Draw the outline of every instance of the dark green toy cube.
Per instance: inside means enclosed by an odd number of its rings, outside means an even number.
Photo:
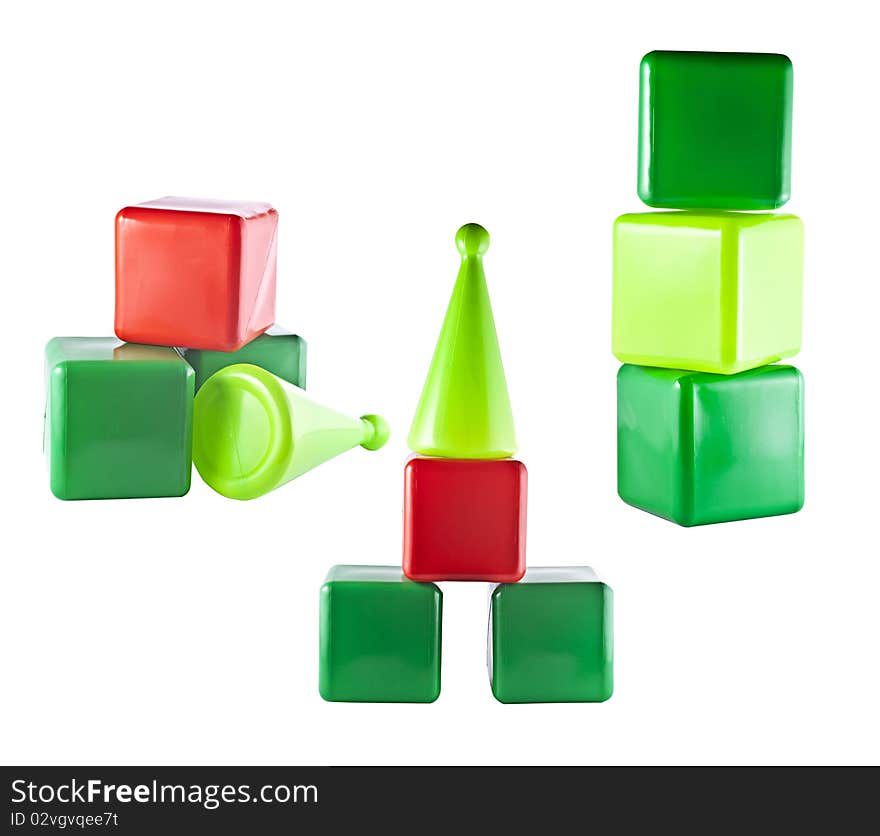
[[[687,526],[793,513],[801,509],[804,501],[804,396],[802,375],[794,366],[771,365],[732,375],[724,375],[626,365],[618,372],[618,493],[630,505]]]
[[[324,700],[359,702],[432,702],[439,696],[441,677],[442,592],[433,583],[417,583],[406,579],[398,566],[335,566],[328,574],[320,593],[320,634],[319,689]]]
[[[793,67],[786,55],[770,54],[654,51],[646,55],[641,62],[638,187],[639,196],[648,206],[684,209],[714,209],[753,210],[779,208],[790,198]]]
[[[180,496],[190,490],[194,372],[174,349],[122,343],[114,338],[73,338],[53,338],[46,347],[46,407],[43,444],[49,460],[51,490],[60,500]]]
[[[306,389],[307,345],[304,339],[277,326],[273,326],[238,350],[233,352],[199,349],[185,349],[183,355],[195,372],[195,389],[196,393],[209,377],[221,369],[234,364],[248,364],[255,365],[303,389]]]

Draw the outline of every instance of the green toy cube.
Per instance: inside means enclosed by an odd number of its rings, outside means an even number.
[[[320,595],[320,640],[319,691],[324,700],[354,702],[402,702],[427,703],[435,701],[440,694],[441,667],[442,593],[433,583],[417,583],[406,579],[399,567],[342,565],[333,567],[327,576]]]
[[[306,389],[307,344],[303,338],[277,326],[273,326],[237,351],[232,352],[198,349],[184,349],[183,356],[195,371],[195,389],[196,393],[209,377],[221,369],[234,364],[251,364],[262,368],[302,389]]]
[[[652,51],[641,62],[640,97],[638,194],[648,206],[682,209],[727,209],[758,210],[779,208],[789,199],[791,174],[791,133],[793,74],[791,62],[785,55],[767,54]]]
[[[622,215],[614,224],[612,351],[623,363],[730,374],[770,363],[798,353],[801,341],[803,263],[803,224],[797,216],[719,212],[660,212]]]
[[[618,493],[626,503],[686,526],[795,513],[804,503],[804,396],[802,375],[792,366],[769,366],[730,376],[625,365],[618,372]]]
[[[490,595],[489,674],[493,694],[501,703],[601,702],[610,698],[613,690],[613,596],[611,588],[600,582],[590,567],[544,567],[528,569],[521,582],[498,585]]]
[[[47,396],[43,442],[49,461],[51,490],[60,500],[181,496],[190,488],[194,372],[173,348],[125,344],[113,338],[55,338],[46,347]]]

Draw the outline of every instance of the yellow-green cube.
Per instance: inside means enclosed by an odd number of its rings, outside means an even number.
[[[614,256],[612,350],[617,359],[629,364],[732,374],[796,355],[801,345],[803,262],[803,224],[792,214],[677,211],[620,215],[614,225]]]

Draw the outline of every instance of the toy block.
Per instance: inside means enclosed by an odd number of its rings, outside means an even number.
[[[320,595],[320,642],[319,691],[324,700],[354,702],[404,702],[427,703],[435,701],[440,694],[441,669],[442,593],[434,584],[419,584],[406,580],[399,568],[382,566],[334,566],[327,576]]]
[[[601,702],[610,698],[613,690],[613,596],[611,588],[599,581],[590,567],[529,568],[520,583],[498,585],[490,595],[489,654],[488,660],[490,681],[494,696],[502,703]]]
[[[793,73],[791,63],[785,55],[765,54],[655,51],[646,55],[641,62],[638,185],[639,196],[648,206],[681,209],[729,209],[754,210],[779,208],[789,199],[791,172],[791,136]]]
[[[234,352],[274,323],[275,306],[277,213],[269,204],[167,197],[123,209],[116,215],[116,297],[115,330],[120,339],[141,343]]]
[[[796,216],[718,212],[660,212],[622,215],[614,224],[614,253],[612,351],[620,361],[632,364],[730,374],[771,363],[799,352],[801,341],[803,250],[803,225]]]
[[[277,326],[273,326],[235,352],[225,352],[201,349],[185,349],[183,354],[188,363],[193,367],[195,374],[195,389],[197,393],[204,382],[212,375],[221,369],[234,364],[249,364],[258,366],[302,389],[306,389],[307,345],[304,339]]]
[[[178,496],[186,494],[190,486],[194,372],[174,349],[121,343],[113,338],[55,338],[46,347],[47,396],[43,442],[49,461],[51,490],[60,500]]]
[[[618,372],[618,493],[626,503],[686,526],[793,513],[801,509],[804,501],[804,396],[802,375],[792,366],[768,366],[730,376],[624,365]]]
[[[310,400],[301,389],[255,365],[239,364],[220,369],[206,381],[195,398],[193,460],[204,481],[223,496],[243,500],[256,498],[286,483],[324,462],[358,445],[370,451],[380,449],[388,441],[389,429],[384,419],[376,415],[350,417]]]
[[[527,472],[524,464],[516,460],[463,460],[414,457],[405,466],[404,533],[403,569],[408,578],[418,581],[448,580],[465,581],[513,582],[520,579],[525,571],[525,553],[527,498]]]
[[[458,229],[456,242],[461,258],[460,269],[408,438],[410,449],[424,455],[463,459],[496,459],[509,457],[516,452],[515,432],[506,382],[482,261],[490,241],[488,232],[477,224],[468,224]]]

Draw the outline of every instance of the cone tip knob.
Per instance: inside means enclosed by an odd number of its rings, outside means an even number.
[[[481,256],[487,251],[490,241],[490,236],[486,229],[480,225],[475,223],[468,223],[459,228],[455,238],[457,247],[462,256]]]
[[[388,422],[379,415],[371,414],[361,416],[361,420],[369,427],[369,432],[361,445],[365,449],[372,451],[378,450],[384,446],[388,440],[390,435],[390,428]]]

